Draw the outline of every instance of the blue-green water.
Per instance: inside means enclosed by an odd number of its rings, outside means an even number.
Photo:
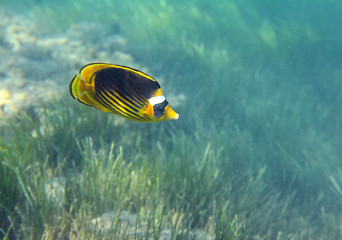
[[[69,82],[77,69],[89,62],[112,62],[142,69],[161,81],[164,93],[170,97],[169,101],[180,115],[180,120],[165,123],[149,124],[128,123],[128,130],[120,136],[103,129],[99,131],[96,126],[103,128],[101,123],[96,123],[94,129],[85,129],[73,137],[81,142],[89,136],[94,139],[95,151],[102,141],[108,144],[114,141],[128,152],[126,162],[134,161],[136,155],[150,154],[170,162],[180,160],[189,163],[189,168],[197,168],[207,146],[213,151],[213,168],[208,168],[216,177],[212,188],[210,192],[215,197],[207,199],[206,192],[196,195],[197,200],[188,200],[195,205],[205,202],[210,210],[194,215],[190,225],[194,228],[206,228],[214,208],[229,202],[227,213],[233,219],[235,215],[246,227],[245,239],[342,239],[342,233],[342,136],[341,131],[342,103],[342,2],[337,0],[321,1],[270,1],[266,0],[246,1],[95,1],[19,1],[0,0],[0,82],[5,83],[1,93],[2,117],[12,108],[29,107],[18,100],[8,101],[17,92],[28,92],[27,101],[35,105],[29,86],[34,86],[46,88],[57,88],[63,106],[75,106],[67,92]],[[71,159],[68,149],[57,136],[46,141],[53,141],[49,158]],[[0,234],[8,232],[10,216],[17,210],[1,210]],[[9,209],[6,202],[7,184],[1,191],[0,208]],[[176,183],[192,186],[188,181],[202,177],[195,171],[193,176]],[[65,123],[64,132],[72,132],[75,127]],[[81,154],[74,154],[73,161],[82,163]],[[219,234],[208,227],[207,231],[219,240]],[[44,96],[39,101],[54,102],[54,98]],[[97,111],[79,107],[77,111]],[[1,165],[4,169],[8,165],[4,159]],[[23,83],[14,84],[15,79],[20,79]],[[69,171],[74,171],[73,166],[69,164]],[[49,81],[56,85],[43,85]],[[14,224],[13,232],[20,228]],[[175,188],[175,195],[182,194]]]

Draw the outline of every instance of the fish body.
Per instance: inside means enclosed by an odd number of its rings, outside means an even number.
[[[91,106],[108,113],[113,113],[134,121],[143,122],[151,122],[164,121],[174,119],[178,119],[179,115],[171,108],[164,95],[158,82],[150,76],[138,70],[126,66],[104,63],[91,63],[82,67],[79,71],[79,73],[74,76],[69,85],[69,90],[70,94],[73,98],[86,105]]]

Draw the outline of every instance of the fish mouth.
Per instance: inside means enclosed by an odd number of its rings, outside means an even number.
[[[179,114],[174,111],[168,104],[165,109],[165,112],[162,120],[164,121],[171,120],[175,120],[179,119]]]
[[[173,109],[169,108],[167,112],[167,116],[168,116],[167,118],[171,120],[175,120],[179,119],[179,114],[174,111]]]

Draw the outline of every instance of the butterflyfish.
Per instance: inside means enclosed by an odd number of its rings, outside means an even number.
[[[69,91],[71,96],[78,101],[86,105],[94,107],[105,112],[116,114],[131,120],[141,122],[150,122],[165,121],[179,118],[179,116],[170,106],[164,95],[158,82],[150,76],[140,71],[130,67],[106,63],[91,63],[83,66],[70,82],[69,87]]]

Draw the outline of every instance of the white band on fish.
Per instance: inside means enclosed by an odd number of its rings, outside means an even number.
[[[153,97],[149,99],[150,104],[153,106],[157,104],[162,103],[166,99],[164,95],[159,96]]]

